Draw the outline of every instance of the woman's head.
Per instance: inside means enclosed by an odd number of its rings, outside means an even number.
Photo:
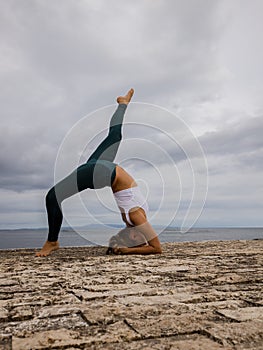
[[[138,230],[134,227],[126,227],[118,232],[118,233],[110,238],[109,243],[109,247],[107,251],[107,255],[108,254],[112,253],[112,248],[119,247],[134,247],[138,246],[145,245],[147,242],[143,234]]]

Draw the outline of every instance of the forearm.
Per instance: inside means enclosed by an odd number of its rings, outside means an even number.
[[[127,255],[132,254],[144,255],[155,254],[161,254],[162,252],[161,248],[157,248],[150,245],[146,245],[138,247],[133,247],[117,248],[118,250],[117,254],[123,254]]]

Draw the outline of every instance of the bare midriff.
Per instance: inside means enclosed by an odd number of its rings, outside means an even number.
[[[136,182],[124,169],[117,165],[116,168],[116,175],[111,187],[113,192],[113,193],[130,188],[138,186]]]

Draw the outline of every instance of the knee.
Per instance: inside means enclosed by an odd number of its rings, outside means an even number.
[[[122,137],[121,127],[118,125],[115,126],[110,129],[110,134],[109,132],[111,139],[113,139],[117,142],[121,141]]]
[[[56,194],[55,187],[52,187],[48,192],[46,196],[46,204],[47,206],[56,204],[58,203]]]

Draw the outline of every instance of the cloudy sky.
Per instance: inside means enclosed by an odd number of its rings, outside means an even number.
[[[47,225],[44,201],[46,191],[59,179],[84,160],[105,135],[108,121],[115,108],[115,98],[131,87],[135,87],[135,95],[125,117],[124,140],[116,160],[135,176],[148,198],[151,210],[150,217],[154,224],[200,226],[263,226],[263,190],[263,95],[263,50],[261,36],[263,29],[263,4],[261,0],[186,0],[136,0],[132,1],[110,0],[8,0],[0,0],[0,81],[1,87],[0,188],[0,228],[42,227]],[[121,223],[109,189],[96,192],[89,191],[64,202],[67,223],[74,225],[82,225],[96,222]]]

